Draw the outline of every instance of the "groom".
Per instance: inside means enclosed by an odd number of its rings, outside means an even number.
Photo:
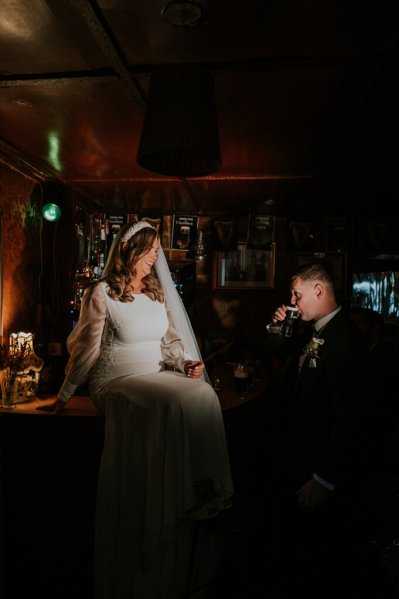
[[[291,303],[298,308],[302,323],[310,323],[302,334],[285,342],[279,376],[274,389],[274,423],[271,438],[272,493],[276,527],[276,543],[283,538],[280,556],[283,561],[290,559],[293,574],[284,579],[295,580],[295,592],[298,593],[298,580],[302,580],[308,597],[324,595],[327,589],[342,590],[349,569],[353,569],[353,542],[357,535],[355,527],[360,487],[365,478],[367,439],[371,414],[367,380],[369,355],[367,345],[359,329],[337,300],[332,272],[325,262],[302,267],[291,278]],[[285,320],[286,306],[282,305],[273,314],[273,322]],[[352,580],[355,588],[358,581]]]

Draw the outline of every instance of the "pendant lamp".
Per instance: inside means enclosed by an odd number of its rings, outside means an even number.
[[[194,65],[178,64],[159,67],[152,72],[148,99],[137,156],[137,163],[147,170],[165,175],[181,177],[196,177],[208,175],[220,169],[221,162],[213,79],[209,71]]]

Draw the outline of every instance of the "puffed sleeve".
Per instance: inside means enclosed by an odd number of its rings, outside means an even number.
[[[83,295],[79,320],[67,339],[66,346],[70,355],[65,370],[65,377],[64,382],[58,394],[59,399],[63,401],[68,401],[75,391],[77,387],[86,382],[88,378],[90,371],[99,356],[100,350],[101,340],[104,328],[106,315],[106,302],[103,290],[99,284],[86,289]]]
[[[170,369],[177,369],[184,373],[184,362],[187,360],[192,360],[193,358],[190,354],[186,353],[182,342],[175,328],[170,312],[168,310],[167,313],[169,323],[169,327],[161,342],[161,347],[164,364]]]

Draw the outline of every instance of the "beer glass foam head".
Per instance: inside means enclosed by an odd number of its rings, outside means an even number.
[[[292,321],[299,317],[299,313],[298,308],[294,306],[287,306],[286,309],[286,318],[288,321]]]

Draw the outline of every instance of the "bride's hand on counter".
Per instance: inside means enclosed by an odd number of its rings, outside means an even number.
[[[57,398],[53,401],[49,403],[47,403],[37,407],[36,409],[43,411],[47,411],[51,413],[56,415],[60,413],[65,409],[66,403]]]

